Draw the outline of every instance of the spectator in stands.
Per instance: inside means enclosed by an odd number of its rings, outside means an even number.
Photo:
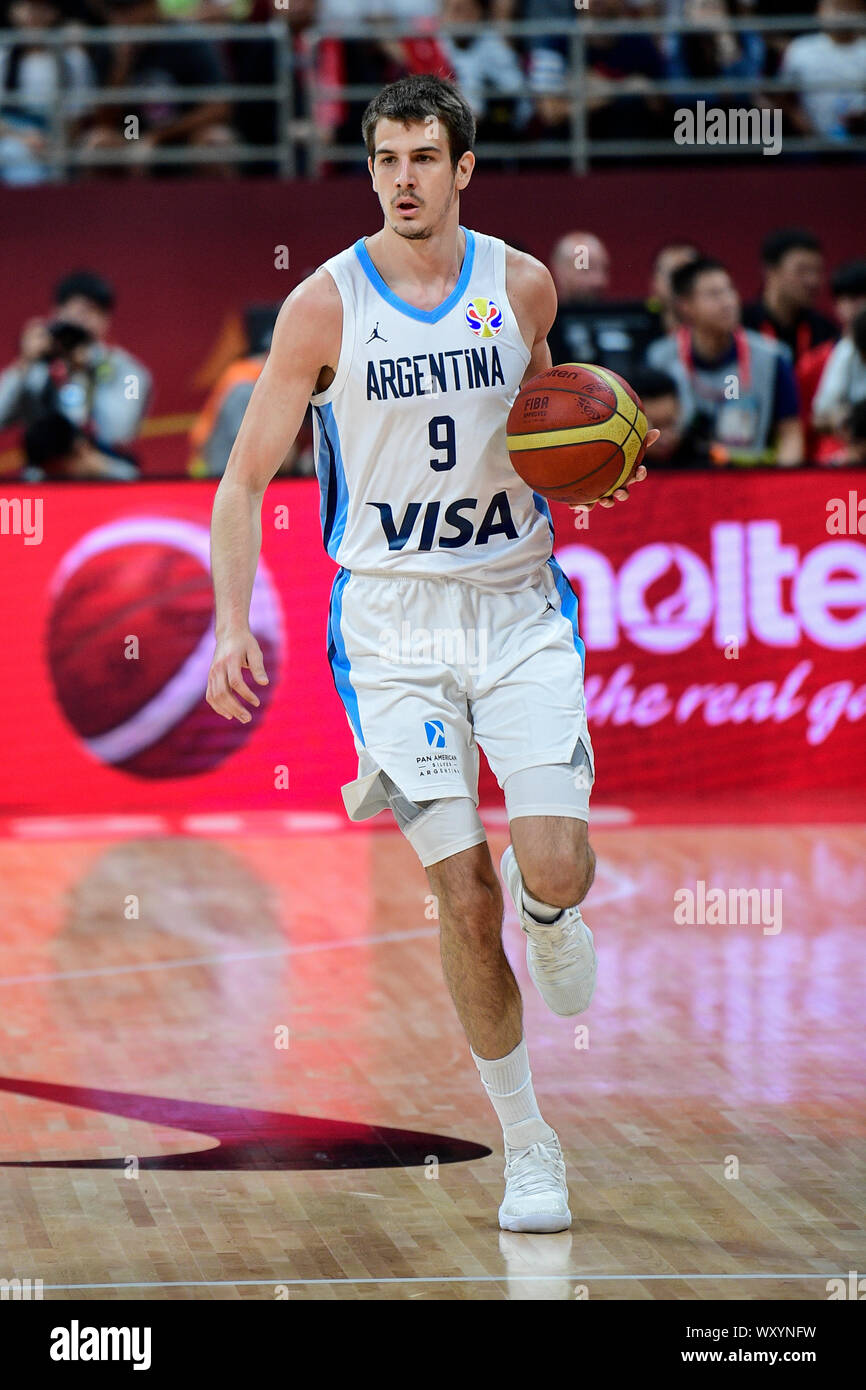
[[[24,433],[25,462],[18,475],[22,481],[35,482],[67,480],[114,481],[133,481],[141,477],[141,471],[134,459],[123,451],[104,446],[98,447],[63,415],[57,414],[34,420]]]
[[[644,34],[593,35],[586,44],[588,133],[591,139],[634,139],[638,134],[670,136],[664,118],[666,99],[652,95],[652,80],[664,77],[664,59],[654,40]],[[575,0],[525,0],[524,18],[547,20],[551,33],[530,46],[529,81],[536,113],[525,134],[531,140],[568,140],[571,133],[571,103],[568,78],[571,31],[575,22]],[[603,19],[629,19],[633,12],[627,0],[592,0],[591,17]],[[601,83],[616,83],[616,90],[604,89]]]
[[[568,55],[568,36],[574,25],[576,8],[574,0],[520,0],[518,18],[529,21],[544,21],[548,26],[547,32],[542,35],[536,35],[528,40],[530,60],[539,52],[555,51],[564,57]]]
[[[231,22],[248,19],[251,15],[253,8],[253,0],[158,0],[158,10],[161,17],[187,22]]]
[[[744,324],[768,337],[777,339],[787,346],[795,363],[811,348],[838,336],[836,326],[814,308],[823,287],[824,267],[821,245],[814,233],[798,228],[783,228],[773,232],[762,243],[762,260],[764,271],[764,285],[761,299],[746,306],[743,313]]]
[[[568,85],[568,64],[566,52],[555,46],[553,39],[531,47],[529,59],[528,83],[533,113],[524,130],[524,137],[529,141],[561,142],[564,146],[562,156],[548,156],[534,161],[534,167],[541,169],[557,168],[569,162],[569,152],[565,147],[572,135],[571,102]]]
[[[576,231],[567,233],[558,240],[551,254],[550,269],[560,301],[570,303],[577,301],[598,301],[603,297],[610,284],[610,257],[604,243],[593,233]]]
[[[818,0],[744,0],[743,8],[756,17],[780,18],[785,19],[794,16],[814,17]],[[768,68],[769,74],[774,74],[791,39],[791,33],[783,30],[765,30],[764,37],[769,54]],[[796,23],[790,27],[796,29]]]
[[[152,377],[145,367],[127,351],[106,342],[115,300],[114,290],[106,280],[91,271],[76,271],[64,277],[55,288],[53,319],[34,318],[23,327],[18,358],[0,374],[0,426],[23,425],[29,461],[34,468],[51,472],[53,465],[90,470],[88,475],[129,477],[137,474],[126,448],[136,438],[150,398]]]
[[[825,31],[803,34],[791,41],[782,60],[779,76],[790,80],[797,95],[787,97],[777,94],[794,129],[799,134],[824,136],[844,142],[866,129],[866,34],[863,30],[830,28]],[[820,0],[816,13],[822,18],[842,18],[848,15],[862,16],[864,12],[863,0]]]
[[[433,73],[453,80],[454,74],[441,45],[433,32],[431,25],[423,22],[426,17],[426,8],[416,15],[412,7],[417,3],[426,6],[428,0],[402,0],[403,5],[408,7],[408,13],[398,12],[388,18],[407,20],[413,18],[417,21],[411,33],[394,38],[380,37],[378,44],[381,54],[389,65],[386,74],[385,82],[401,77],[416,74]],[[397,5],[397,0],[388,0],[391,6]]]
[[[629,380],[633,389],[641,399],[650,427],[660,429],[661,435],[653,447],[652,456],[653,466],[679,469],[709,466],[710,439],[705,416],[693,415],[690,421],[685,418],[683,406],[675,379],[668,373],[645,366],[635,368]]]
[[[288,114],[288,133],[281,128],[283,109],[274,99],[239,102],[235,109],[234,124],[243,142],[250,146],[276,146],[287,133],[294,146],[297,174],[310,174],[308,143],[313,133],[321,143],[330,143],[346,113],[346,104],[334,98],[311,100],[311,87],[333,87],[345,82],[344,46],[339,39],[328,35],[312,45],[308,33],[320,18],[316,0],[292,0],[289,9],[274,11],[273,0],[259,0],[252,14],[253,21],[282,20],[287,28],[294,58],[292,109]],[[278,86],[277,48],[266,30],[264,38],[254,41],[244,40],[228,45],[233,78],[244,85]],[[245,162],[244,172],[255,175],[277,173],[277,163],[271,158]]]
[[[811,461],[821,462],[829,447],[827,434],[819,436],[813,424],[813,403],[825,366],[836,345],[829,339],[803,354],[794,367],[800,395],[801,413],[806,439],[806,456]],[[850,336],[852,324],[859,311],[866,308],[866,260],[851,261],[839,267],[831,277],[830,284],[835,316],[844,335]]]
[[[325,29],[332,25],[386,20],[394,23],[433,18],[438,12],[438,0],[321,0],[321,19]]]
[[[450,35],[446,30],[439,33],[439,42],[457,83],[476,119],[479,140],[511,136],[517,127],[526,123],[531,109],[526,101],[517,103],[526,86],[518,55],[501,33],[489,25],[490,0],[441,0],[441,18],[443,25],[475,25],[480,27],[476,35]]]
[[[832,434],[821,434],[816,452],[812,461],[821,466],[830,467],[857,465],[861,466],[866,465],[866,398],[851,407],[837,432]]]
[[[700,257],[702,253],[695,244],[684,240],[666,243],[659,248],[653,260],[650,281],[647,307],[656,320],[657,336],[673,332],[679,325],[671,283],[671,275],[683,265]]]
[[[653,95],[652,83],[665,77],[665,64],[661,51],[653,36],[628,34],[594,35],[586,45],[586,62],[589,70],[588,87],[588,130],[591,140],[625,140],[637,138],[668,137],[670,128],[666,117],[668,102],[666,97]],[[601,19],[628,19],[633,14],[627,0],[592,0],[592,16]],[[614,91],[600,87],[600,82],[617,84]]]
[[[190,437],[192,452],[188,471],[194,476],[219,477],[223,474],[256,382],[266,362],[275,323],[281,304],[271,306],[253,306],[246,311],[246,325],[249,353],[228,366],[221,375],[194,424]],[[315,472],[312,449],[301,451],[295,440],[278,471],[281,476],[312,476]]]
[[[766,46],[760,33],[731,30],[730,19],[740,18],[737,0],[683,0],[682,17],[686,23],[711,22],[713,27],[707,32],[675,33],[667,37],[667,75],[671,78],[730,78],[757,79],[765,72]],[[700,98],[714,106],[736,106],[751,100],[747,86],[742,93],[709,91],[675,98],[677,105],[694,105]]]
[[[850,411],[842,430],[844,452],[838,458],[827,458],[827,462],[839,464],[866,465],[866,400],[860,400]]]
[[[610,300],[605,297],[610,281],[610,262],[608,252],[598,237],[586,232],[572,232],[561,238],[553,250],[550,266],[559,298],[557,316],[548,338],[554,362],[574,361],[595,362],[608,367],[629,379],[633,369],[644,362],[647,346],[657,334],[657,321],[645,302],[638,300]]]
[[[861,309],[854,318],[849,331],[834,347],[823,371],[813,404],[813,421],[818,429],[830,432],[839,429],[850,414],[851,407],[866,399],[866,309]]]
[[[219,47],[206,40],[175,40],[167,39],[141,43],[118,43],[113,49],[113,62],[107,86],[133,86],[140,90],[143,98],[133,111],[105,106],[83,142],[87,150],[124,150],[128,159],[123,166],[130,173],[148,172],[154,166],[151,156],[159,149],[186,146],[224,151],[237,141],[230,123],[230,108],[227,102],[191,99],[184,96],[184,88],[223,85],[229,78]],[[111,0],[110,20],[124,24],[154,24],[164,20],[157,0]],[[216,159],[205,166],[208,175],[228,176],[235,172],[228,159]],[[148,88],[167,88],[177,92],[176,100],[146,100]]]
[[[60,47],[39,42],[42,32],[58,27],[63,19],[84,19],[88,12],[72,4],[67,8],[50,0],[8,0],[3,11],[3,20],[12,28],[32,31],[32,40],[17,44],[0,43],[0,179],[7,184],[24,185],[44,182],[57,177],[58,169],[52,152],[51,127],[55,110],[62,96],[64,104],[63,120],[72,134],[85,114],[96,85],[96,75],[86,51],[74,40]]]
[[[524,138],[530,141],[562,142],[563,146],[571,139],[571,98],[569,90],[569,34],[575,23],[575,0],[523,0],[521,18],[532,21],[543,20],[549,26],[544,36],[531,39],[528,44],[528,85],[532,106],[532,115],[523,132]],[[560,167],[569,161],[569,152],[564,147],[562,157],[549,156],[534,160],[534,167],[540,169]]]
[[[705,416],[712,442],[711,456],[714,462],[799,464],[803,462],[803,438],[796,384],[787,348],[740,326],[740,299],[725,265],[705,257],[688,263],[673,274],[672,286],[685,327],[651,345],[647,363],[675,377],[689,422],[696,416]]]
[[[585,48],[585,59],[589,74],[586,91],[587,133],[591,140],[633,139],[638,136],[668,138],[667,97],[653,94],[653,82],[665,76],[665,61],[654,37],[626,34],[591,35]],[[529,85],[534,102],[534,117],[524,133],[529,140],[570,141],[572,133],[572,100],[569,67],[576,0],[525,0],[523,18],[547,20],[551,33],[530,44]],[[627,20],[633,16],[634,6],[629,0],[592,0],[592,18]],[[538,166],[563,164],[565,151],[561,159],[543,159]]]
[[[339,38],[338,59],[334,75],[337,85],[362,85],[383,86],[404,76],[429,72],[452,80],[454,75],[441,44],[436,40],[434,20],[438,13],[439,0],[319,0],[318,24],[326,33],[330,25],[364,24],[366,32],[363,38]],[[351,99],[341,103],[334,134],[337,143],[357,146],[357,135],[366,100]],[[385,37],[384,24],[410,24],[410,30],[400,38]]]

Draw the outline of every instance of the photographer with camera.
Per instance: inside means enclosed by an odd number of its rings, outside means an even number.
[[[105,341],[116,296],[110,283],[91,271],[77,271],[66,276],[54,289],[54,319],[32,319],[23,327],[18,358],[0,374],[0,427],[23,424],[26,464],[21,475],[32,482],[48,478],[129,479],[139,477],[139,468],[128,447],[138,434],[151,392],[151,374],[130,353]]]

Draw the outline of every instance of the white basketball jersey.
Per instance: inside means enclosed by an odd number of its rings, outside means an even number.
[[[487,589],[517,590],[528,586],[551,554],[552,528],[548,505],[516,475],[506,448],[506,420],[530,357],[506,294],[505,243],[499,239],[465,229],[466,249],[458,281],[446,300],[434,310],[420,310],[393,294],[375,268],[362,239],[323,264],[340,291],[343,310],[341,353],[332,385],[311,397],[325,549],[339,565],[350,571],[396,575],[457,577]]]

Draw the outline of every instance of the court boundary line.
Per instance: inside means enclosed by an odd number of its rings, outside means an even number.
[[[179,959],[175,961],[156,961],[114,966],[96,967],[60,972],[38,972],[26,975],[0,977],[0,986],[37,983],[157,970],[176,969],[246,960],[263,959],[296,954],[303,954],[369,945],[387,944],[431,935],[439,930],[434,926],[408,930],[404,932],[384,933],[368,936],[282,946],[255,950],[219,953],[212,955]]]
[[[0,987],[42,983],[164,970],[191,968],[204,965],[217,965],[239,961],[264,959],[334,950],[403,942],[438,934],[438,924],[408,930],[333,940],[284,945],[254,950],[227,952],[168,961],[155,961],[87,968],[58,972],[37,972],[0,978]],[[603,889],[594,900],[593,907],[601,907],[629,896],[635,892],[634,881],[620,870],[607,868],[613,881],[608,892]],[[516,913],[506,898],[504,918],[511,926],[518,921]]]

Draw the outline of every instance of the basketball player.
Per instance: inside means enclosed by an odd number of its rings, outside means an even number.
[[[594,758],[586,723],[575,593],[551,553],[550,509],[517,477],[505,447],[505,419],[522,382],[552,365],[546,339],[557,299],[550,274],[537,260],[459,224],[459,198],[474,170],[472,113],[452,84],[420,75],[389,85],[369,104],[362,121],[371,178],[385,218],[382,229],[331,258],[289,295],[214,503],[212,534],[217,643],[208,683],[208,701],[222,716],[248,721],[260,700],[241,672],[266,685],[262,654],[247,622],[261,535],[261,501],[312,400],[325,546],[338,565],[327,624],[328,657],[359,756],[358,779],[342,788],[348,816],[361,821],[389,807],[425,867],[438,904],[444,974],[481,1079],[504,1128],[506,1189],[499,1224],[511,1231],[558,1232],[572,1223],[558,1137],[537,1108],[523,1032],[521,996],[501,943],[502,895],[477,809],[480,744],[504,792],[512,842],[501,863],[527,942],[529,974],[550,1009],[564,1018],[587,1009],[595,986],[596,953],[579,907],[593,880],[595,857],[586,837]],[[411,655],[397,640],[409,624]]]

